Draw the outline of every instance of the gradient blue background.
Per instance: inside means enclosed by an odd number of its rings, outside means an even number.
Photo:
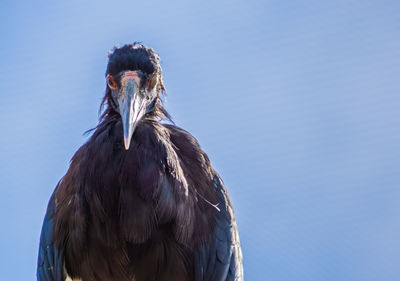
[[[161,56],[168,96],[167,107],[177,125],[189,130],[199,141],[228,186],[235,207],[243,250],[246,280],[399,280],[400,272],[400,123],[400,5],[398,1],[222,1],[57,1],[0,1],[0,186],[1,190],[0,217],[0,264],[2,280],[34,280],[39,234],[47,202],[54,187],[67,170],[71,156],[87,138],[83,132],[97,125],[98,109],[105,87],[104,75],[108,50],[117,44],[140,41],[154,48]]]

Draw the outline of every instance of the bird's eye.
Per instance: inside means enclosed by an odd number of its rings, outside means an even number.
[[[151,78],[149,81],[147,86],[148,90],[149,90],[153,89],[156,85],[158,80],[157,73],[155,73]]]
[[[107,76],[107,83],[109,87],[111,90],[115,90],[117,89],[117,85],[115,81],[111,75],[109,73]]]

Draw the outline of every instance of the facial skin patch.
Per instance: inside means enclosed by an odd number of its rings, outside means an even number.
[[[140,79],[138,75],[135,71],[128,71],[124,73],[121,79],[121,86],[123,87],[125,86],[127,81],[132,79],[137,83],[135,84],[140,85]]]

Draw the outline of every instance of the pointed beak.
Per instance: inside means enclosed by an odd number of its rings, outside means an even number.
[[[118,98],[118,103],[123,126],[123,133],[125,149],[128,150],[130,145],[132,136],[135,129],[137,125],[141,118],[145,115],[146,111],[147,103],[145,97],[140,93],[138,83],[137,85],[136,79],[129,78],[125,79],[120,91]]]

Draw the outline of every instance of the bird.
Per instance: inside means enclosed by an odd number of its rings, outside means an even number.
[[[198,142],[190,133],[175,125],[164,104],[166,94],[159,55],[151,48],[137,42],[115,48],[109,52],[105,76],[105,95],[101,103],[99,122],[86,142],[73,155],[68,170],[55,187],[47,206],[40,237],[37,271],[37,280],[44,281],[78,280],[83,281],[235,281],[243,281],[243,260],[237,226],[232,205],[224,183],[212,166],[209,158]]]

